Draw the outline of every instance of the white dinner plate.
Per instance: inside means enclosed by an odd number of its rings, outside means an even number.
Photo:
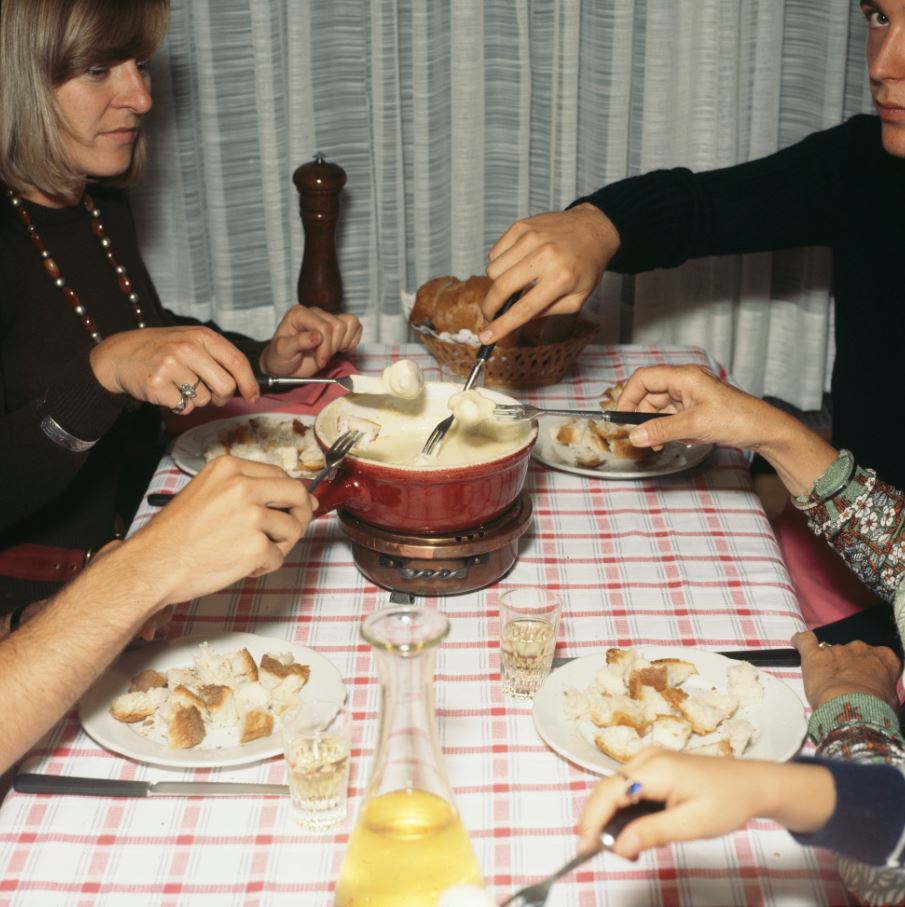
[[[561,416],[538,416],[538,439],[532,453],[539,462],[556,469],[587,477],[610,479],[638,479],[668,475],[684,471],[697,465],[707,458],[714,448],[712,444],[695,445],[690,447],[670,441],[649,465],[641,466],[629,459],[605,463],[595,468],[582,467],[565,462],[556,453],[549,435],[549,426],[565,421]]]
[[[194,476],[205,464],[204,450],[210,444],[216,442],[222,432],[235,426],[248,423],[252,418],[275,422],[297,420],[306,425],[313,426],[314,416],[284,412],[247,414],[218,420],[200,425],[186,431],[176,438],[171,454],[177,466],[184,472]],[[306,476],[314,474],[300,471],[289,471],[292,476]]]
[[[282,752],[278,721],[272,734],[249,742],[215,747],[207,739],[192,749],[178,750],[139,734],[132,725],[118,721],[109,713],[109,706],[116,697],[127,692],[132,678],[143,669],[155,669],[164,673],[169,668],[190,667],[200,644],[205,641],[216,652],[230,653],[246,648],[258,663],[263,655],[291,652],[296,662],[310,666],[310,676],[302,691],[301,696],[344,703],[346,692],[339,670],[329,660],[308,648],[277,638],[244,633],[224,632],[216,635],[191,637],[156,643],[124,654],[100,677],[79,702],[79,717],[85,731],[101,746],[141,762],[170,767],[191,768],[236,766],[272,757]]]
[[[581,657],[553,671],[547,678],[534,698],[533,713],[535,726],[540,736],[553,750],[579,766],[598,774],[613,774],[621,764],[600,752],[580,725],[565,715],[563,690],[569,688],[583,690],[590,685],[598,671],[606,664],[605,653],[601,653]],[[744,754],[744,758],[786,761],[798,752],[808,729],[804,707],[798,695],[785,683],[766,672],[757,671],[765,692],[761,705],[738,710],[736,716],[750,721],[757,729],[757,737]],[[728,688],[727,670],[740,662],[709,651],[684,647],[639,646],[636,651],[649,660],[660,658],[678,658],[694,663],[702,681],[724,691]]]

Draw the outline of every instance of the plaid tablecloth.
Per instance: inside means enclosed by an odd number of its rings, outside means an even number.
[[[444,610],[453,630],[440,651],[435,681],[437,716],[448,776],[489,886],[499,899],[564,862],[574,854],[576,819],[596,777],[555,755],[536,735],[529,705],[507,702],[500,693],[497,654],[499,594],[512,586],[542,584],[560,591],[565,603],[558,655],[585,655],[611,645],[658,643],[717,648],[785,645],[802,623],[787,574],[741,453],[722,448],[691,472],[639,481],[599,480],[553,470],[532,461],[527,481],[535,511],[515,568],[498,585],[475,593],[424,602]],[[257,633],[310,646],[334,662],[348,685],[355,723],[349,820],[337,833],[305,833],[294,824],[287,802],[271,799],[110,799],[9,794],[0,809],[0,904],[126,906],[189,904],[207,907],[262,905],[327,906],[371,765],[378,720],[378,686],[370,650],[357,634],[362,617],[387,603],[388,594],[359,575],[334,515],[316,521],[280,571],[263,579],[245,581],[179,609],[170,635],[204,634],[219,629]],[[609,854],[599,857],[553,888],[550,907],[673,905],[839,905],[848,903],[829,854],[799,847],[778,825],[760,820],[723,839],[662,848],[631,864]],[[43,741],[24,765],[32,771],[113,778],[284,781],[280,758],[236,769],[185,771],[143,765],[107,752],[86,736],[72,713]],[[602,389],[651,362],[710,364],[703,351],[686,348],[588,348],[564,383],[525,395],[531,403],[593,405]],[[436,365],[420,346],[365,347],[356,358],[361,372],[378,373],[392,358],[413,357],[436,379]],[[188,480],[165,456],[150,490],[177,490]],[[799,672],[782,669],[775,673],[801,692]]]

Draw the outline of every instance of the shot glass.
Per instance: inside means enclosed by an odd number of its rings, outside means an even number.
[[[343,822],[347,816],[351,733],[351,716],[345,707],[334,701],[303,700],[298,708],[284,717],[283,732],[284,753],[294,816],[301,826],[314,830],[335,827]]]
[[[503,692],[507,697],[518,700],[531,700],[551,670],[561,609],[561,600],[556,593],[540,588],[531,587],[509,590],[500,596],[500,667]]]

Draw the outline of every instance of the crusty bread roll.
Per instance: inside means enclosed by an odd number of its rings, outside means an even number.
[[[474,275],[464,281],[452,276],[434,278],[420,287],[410,316],[410,323],[414,326],[428,326],[438,334],[446,332],[452,334],[462,331],[469,331],[476,336],[488,326],[489,322],[484,315],[481,306],[492,284],[491,279],[483,275]],[[546,342],[543,338],[548,319],[538,319],[522,326],[497,342],[498,347],[534,346]]]

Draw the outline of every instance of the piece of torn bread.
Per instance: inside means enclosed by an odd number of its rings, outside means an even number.
[[[358,431],[362,435],[354,446],[364,451],[379,436],[382,426],[378,423],[368,419],[348,413],[340,412],[337,416],[337,438],[349,431]]]
[[[147,690],[139,690],[126,693],[115,698],[111,704],[109,711],[116,720],[126,723],[136,723],[152,716],[162,706],[169,700],[169,690],[164,687],[155,687]]]
[[[198,708],[193,706],[177,707],[172,710],[167,725],[167,737],[169,745],[175,749],[186,749],[195,747],[206,737],[206,731],[204,721]]]

